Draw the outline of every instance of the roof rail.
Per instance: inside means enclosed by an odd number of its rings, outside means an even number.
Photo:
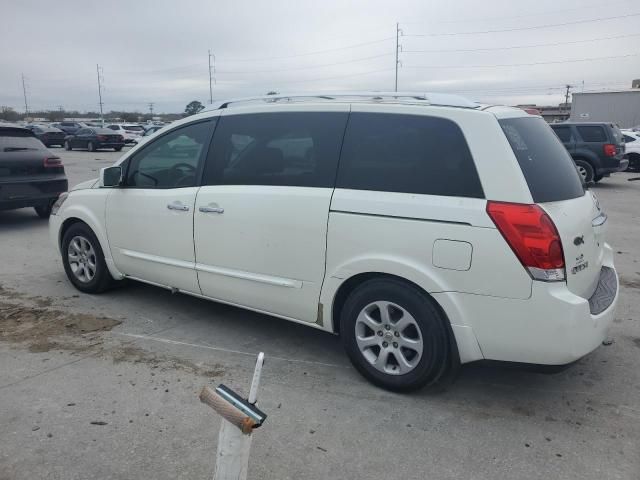
[[[278,94],[248,97],[227,100],[207,107],[206,110],[215,110],[228,108],[233,104],[253,102],[276,103],[282,102],[286,103],[305,100],[318,100],[327,101],[338,100],[378,102],[403,103],[458,107],[465,108],[477,108],[478,104],[464,97],[456,95],[440,93],[396,92],[357,91],[353,92],[321,92]]]

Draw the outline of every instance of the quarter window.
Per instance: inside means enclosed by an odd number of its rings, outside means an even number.
[[[340,188],[464,197],[484,198],[483,190],[470,152],[462,131],[457,124],[448,119],[418,115],[369,113],[357,112],[351,114],[345,137],[336,186]]]
[[[132,157],[128,169],[126,183],[128,187],[143,188],[154,188],[159,189],[189,187],[195,186],[199,166],[208,146],[215,121],[205,121],[179,128],[170,132],[147,145],[143,150]]]
[[[204,184],[263,185],[318,187],[333,187],[335,178],[341,142],[348,114],[340,112],[278,112],[274,113],[229,115],[222,118],[215,134],[212,151],[205,167]]]

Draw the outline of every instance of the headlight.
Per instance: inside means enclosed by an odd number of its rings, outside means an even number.
[[[60,194],[58,198],[53,205],[51,211],[51,215],[56,215],[60,208],[67,198],[68,196],[68,192],[64,192]]]

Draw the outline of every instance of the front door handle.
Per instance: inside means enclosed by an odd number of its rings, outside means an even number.
[[[204,206],[200,206],[202,207],[199,207],[199,211],[203,213],[216,213],[220,214],[224,213],[224,209],[219,207]]]
[[[189,206],[185,205],[180,202],[174,202],[167,205],[168,210],[185,211],[189,211]]]

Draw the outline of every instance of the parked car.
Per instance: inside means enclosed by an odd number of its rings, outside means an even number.
[[[515,108],[478,105],[456,96],[415,94],[405,100],[401,94],[376,92],[345,96],[322,94],[324,101],[301,98],[284,104],[280,95],[265,97],[260,104],[236,101],[179,121],[124,155],[114,166],[101,170],[99,180],[86,182],[58,200],[50,221],[50,234],[71,283],[82,292],[99,293],[125,277],[272,315],[340,335],[351,362],[371,382],[396,391],[449,382],[460,364],[483,359],[551,365],[572,363],[600,345],[614,316],[619,286],[611,248],[604,240],[606,216],[592,192],[585,190],[570,155],[543,119]]]
[[[580,174],[585,182],[598,182],[604,177],[616,172],[626,170],[629,161],[624,157],[625,151],[625,146],[620,129],[613,123],[580,123],[564,122],[559,124],[551,124],[551,127],[572,156]]]
[[[99,128],[85,128],[80,130],[74,135],[65,136],[64,146],[65,150],[71,150],[75,148],[82,148],[91,151],[107,148],[112,148],[116,151],[121,151],[125,143],[122,135],[115,133],[111,130]]]
[[[63,146],[66,133],[63,131],[57,128],[44,125],[29,125],[28,127],[35,135],[46,147],[50,147],[54,145]]]
[[[79,129],[88,127],[83,123],[72,121],[63,121],[51,124],[52,127],[57,128],[63,131],[67,134],[75,134]]]
[[[138,139],[144,132],[144,128],[140,125],[126,124],[110,124],[105,127],[118,133],[124,138],[125,144],[136,144]]]
[[[18,209],[32,206],[41,218],[48,218],[53,203],[61,193],[67,191],[68,184],[63,165],[60,159],[46,149],[42,143],[30,130],[20,127],[0,125],[0,210]]]
[[[625,157],[629,160],[628,170],[636,172],[640,170],[640,133],[632,130],[622,130],[623,140],[625,143]]]

